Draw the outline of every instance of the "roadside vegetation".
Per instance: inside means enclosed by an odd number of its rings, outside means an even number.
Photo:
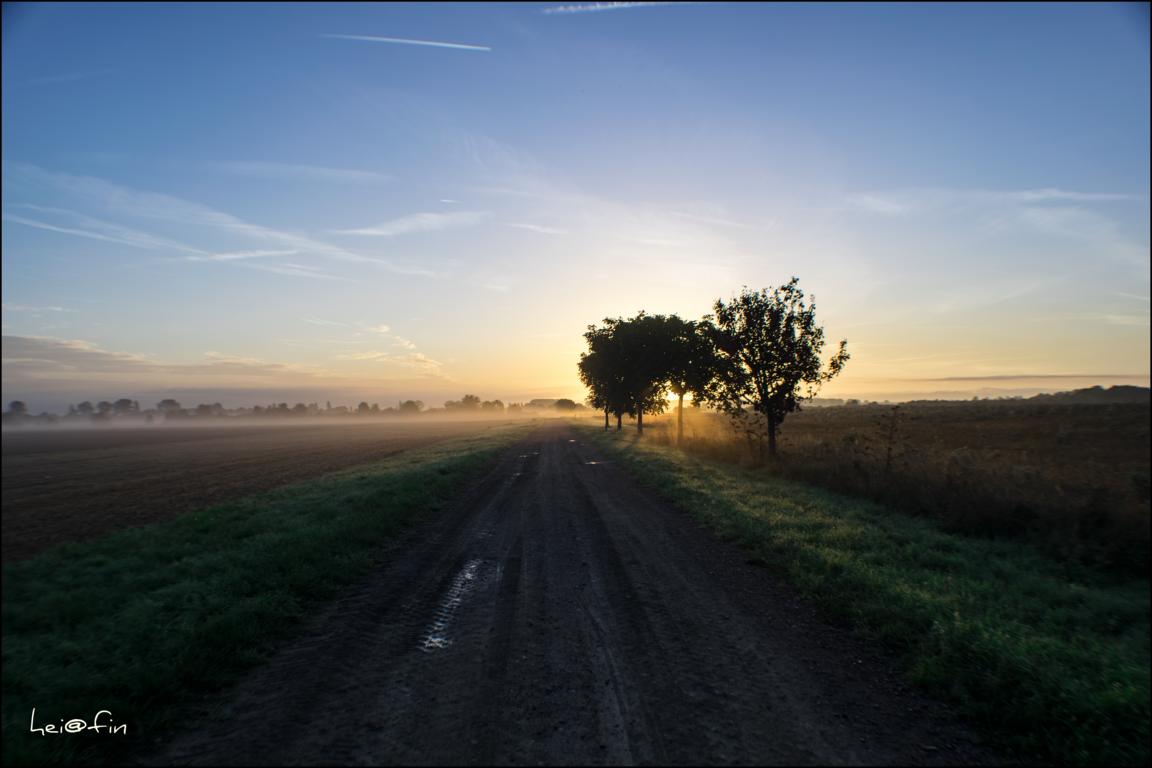
[[[241,672],[266,658],[271,648],[291,631],[319,601],[365,574],[380,559],[380,544],[446,502],[528,428],[516,425],[403,453],[379,462],[82,543],[65,544],[3,569],[3,755],[5,764],[115,763],[130,748],[177,722],[185,708],[236,679]],[[38,735],[29,732],[32,707],[39,724],[79,718],[91,723],[98,710],[108,710],[113,724],[128,724],[127,737],[107,734]]]
[[[912,680],[955,704],[964,716],[1026,759],[1079,764],[1147,764],[1149,753],[1149,584],[1145,578],[1124,577],[1045,557],[1025,542],[960,536],[943,530],[936,521],[908,516],[871,501],[840,495],[744,466],[680,451],[632,432],[614,433],[583,425],[582,430],[647,485],[749,552],[753,560],[785,576],[828,612],[904,655]]]
[[[850,405],[808,408],[792,416],[781,436],[779,455],[764,467],[765,472],[872,499],[911,515],[935,519],[946,530],[973,536],[1024,539],[1054,559],[1074,561],[1127,576],[1146,576],[1149,565],[1149,471],[1152,416],[1145,389],[1144,402],[1094,403],[1049,402],[1045,399]],[[745,466],[754,463],[745,443],[733,435],[723,415],[693,410],[687,414],[684,439],[676,440],[676,423],[665,417],[651,424],[645,438],[666,445],[678,444],[686,452]]]

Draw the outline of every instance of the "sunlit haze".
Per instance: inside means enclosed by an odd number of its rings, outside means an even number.
[[[81,399],[177,397],[189,404],[422,399],[433,406],[466,393],[510,402],[586,395],[575,369],[587,324],[644,311],[696,318],[743,288],[777,286],[797,275],[831,341],[847,338],[851,361],[823,396],[877,398],[998,396],[1149,382],[1149,50],[1147,5],[1022,5],[470,4],[145,4],[5,5],[3,25],[3,397],[53,412]]]

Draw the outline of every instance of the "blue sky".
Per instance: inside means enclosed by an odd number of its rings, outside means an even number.
[[[392,400],[414,396],[435,403],[467,391],[511,401],[544,396],[583,396],[574,370],[586,324],[640,310],[698,316],[742,286],[776,286],[795,274],[816,297],[828,336],[848,339],[853,361],[827,394],[871,397],[1041,391],[1098,383],[1147,383],[1149,367],[1149,60],[1147,7],[1099,4],[927,5],[594,4],[50,5],[5,7],[3,58],[3,208],[4,394],[52,410],[68,400],[167,393],[239,404],[277,399]],[[352,37],[407,39],[472,47],[405,44]]]

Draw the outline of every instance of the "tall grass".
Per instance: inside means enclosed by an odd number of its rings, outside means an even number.
[[[242,671],[264,659],[277,641],[292,631],[316,602],[363,575],[380,559],[379,544],[451,498],[461,486],[525,430],[519,426],[404,453],[384,461],[82,543],[65,544],[26,561],[3,567],[3,752],[5,764],[114,762],[176,721],[186,704],[233,681]],[[32,707],[40,724],[80,717],[90,722],[98,710],[109,710],[116,724],[128,724],[128,735],[90,734],[44,736],[28,732]]]
[[[905,655],[910,676],[923,687],[955,703],[963,715],[1022,756],[1048,763],[1145,765],[1149,757],[1149,585],[1146,579],[1125,579],[1073,563],[1050,560],[1022,541],[965,537],[942,530],[938,522],[894,512],[886,506],[635,438],[635,432],[604,433],[585,425],[584,430],[639,478],[798,586],[826,610]]]
[[[951,405],[864,406],[810,409],[790,417],[782,429],[779,455],[763,471],[870,498],[915,515],[936,519],[948,530],[977,536],[1023,538],[1052,556],[1131,574],[1146,574],[1149,566],[1149,407],[1134,405],[1038,405],[989,402]],[[683,450],[738,464],[748,464],[748,451],[720,415],[689,411]],[[675,444],[674,418],[663,417],[646,429],[646,438],[658,444]]]

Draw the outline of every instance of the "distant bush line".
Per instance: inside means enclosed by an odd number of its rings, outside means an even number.
[[[237,418],[375,417],[382,417],[447,414],[458,415],[515,416],[583,410],[584,406],[570,399],[534,399],[525,403],[505,403],[498,399],[485,401],[475,395],[468,394],[457,400],[446,401],[442,407],[428,408],[422,400],[398,401],[395,407],[362,401],[356,406],[349,406],[299,402],[291,406],[285,402],[227,409],[220,403],[203,403],[187,409],[174,399],[163,399],[152,409],[142,409],[138,400],[122,398],[115,401],[83,402],[68,407],[68,411],[62,415],[44,412],[32,415],[23,401],[12,401],[3,416],[4,426],[38,426],[58,424],[91,423],[149,424],[159,422]]]

